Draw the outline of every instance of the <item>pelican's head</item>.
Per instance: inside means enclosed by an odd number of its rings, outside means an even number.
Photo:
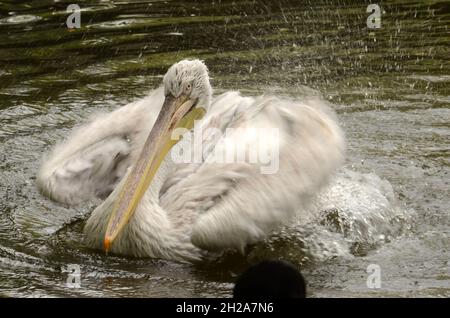
[[[170,67],[163,80],[164,84],[165,99],[157,119],[147,139],[139,157],[118,195],[106,230],[104,241],[104,248],[107,252],[114,240],[128,222],[135,211],[142,197],[146,191],[166,154],[177,141],[171,138],[174,129],[180,127],[190,129],[194,126],[194,121],[202,118],[209,107],[211,102],[212,91],[209,80],[207,67],[200,60],[183,60]]]
[[[189,99],[197,106],[201,107],[207,110],[211,102],[212,94],[212,89],[210,85],[207,66],[202,61],[198,60],[182,60],[169,68],[163,79],[165,96],[170,96],[174,98]]]

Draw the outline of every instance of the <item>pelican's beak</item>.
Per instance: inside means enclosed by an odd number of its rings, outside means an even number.
[[[146,141],[139,158],[132,169],[118,195],[113,207],[113,211],[110,217],[104,240],[104,249],[107,253],[114,240],[131,218],[165,156],[172,147],[178,141],[171,138],[172,132],[175,128],[182,127],[190,130],[194,125],[194,121],[202,118],[205,113],[205,109],[196,105],[196,103],[184,95],[177,97],[170,95],[166,96],[161,110],[155,123]]]

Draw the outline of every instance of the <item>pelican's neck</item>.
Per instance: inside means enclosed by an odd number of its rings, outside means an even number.
[[[190,261],[199,260],[203,253],[190,242],[189,231],[182,231],[187,229],[174,226],[167,213],[161,205],[159,199],[160,191],[169,175],[176,168],[176,163],[172,161],[171,151],[169,151],[160,165],[146,192],[139,203],[135,212],[111,246],[111,253],[141,257],[149,257]],[[115,201],[127,178],[132,168],[129,168],[128,173],[104,202],[94,210],[87,222],[84,231],[86,244],[97,249],[103,249],[103,240]],[[199,100],[198,105],[209,111],[211,101],[211,88]],[[135,147],[142,147],[149,132],[143,130],[137,137]]]

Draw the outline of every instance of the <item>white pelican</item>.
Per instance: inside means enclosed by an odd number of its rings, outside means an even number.
[[[278,226],[294,216],[307,217],[304,207],[342,163],[344,155],[344,137],[330,110],[321,101],[302,102],[268,96],[256,97],[243,97],[237,92],[228,92],[213,99],[206,66],[200,60],[184,60],[170,67],[163,80],[163,86],[153,91],[148,97],[101,116],[74,130],[66,141],[58,145],[44,159],[38,178],[38,186],[43,194],[54,200],[68,204],[76,204],[95,197],[107,198],[97,207],[87,221],[84,230],[86,245],[117,254],[192,262],[201,260],[224,249],[244,250],[245,246],[262,239]],[[200,162],[175,162],[169,151],[176,142],[171,136],[177,127],[193,128],[194,120],[203,118],[196,123],[202,128],[216,127],[224,134],[219,138],[213,138],[207,134],[202,135],[201,143],[204,147]],[[252,146],[261,140],[265,152],[277,149],[278,170],[272,174],[261,173],[262,162],[221,162],[210,160],[215,154],[242,146]],[[248,128],[258,128],[257,136],[249,132]],[[279,131],[277,138],[266,132]],[[194,135],[191,131],[185,137]]]

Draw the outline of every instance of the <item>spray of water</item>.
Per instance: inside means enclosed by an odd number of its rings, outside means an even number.
[[[276,233],[265,242],[263,246],[255,248],[251,253],[256,258],[267,257],[268,250],[274,256],[278,256],[300,264],[311,262],[321,262],[338,257],[348,258],[365,255],[371,251],[399,236],[410,232],[413,222],[414,212],[403,207],[397,198],[391,184],[374,173],[364,174],[344,168],[336,176],[329,185],[317,197],[310,208],[310,214],[316,216],[306,224],[299,220],[288,225]]]

